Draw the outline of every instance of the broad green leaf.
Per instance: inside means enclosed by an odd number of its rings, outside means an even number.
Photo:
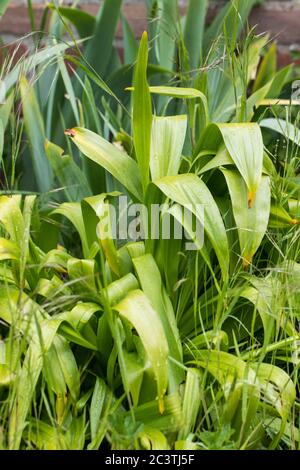
[[[73,203],[63,203],[56,209],[50,214],[55,215],[62,215],[68,219],[73,224],[80,236],[84,256],[88,257],[89,249],[85,228],[82,215],[81,207],[79,203]]]
[[[132,399],[133,405],[137,406],[139,402],[139,398],[143,381],[145,369],[147,368],[147,364],[144,365],[142,360],[138,353],[134,352],[129,353],[126,351],[121,352],[123,355],[126,373],[126,379],[128,382],[129,389]]]
[[[60,365],[64,378],[69,390],[71,396],[74,401],[78,399],[80,391],[80,376],[76,361],[71,349],[68,341],[61,337],[62,336],[57,335],[54,340],[54,343],[57,355],[59,365]]]
[[[138,45],[135,38],[134,34],[125,16],[122,14],[121,16],[122,26],[124,41],[124,64],[132,64],[136,60],[138,52]]]
[[[7,196],[3,195],[0,198],[0,221],[3,226],[10,236],[12,242],[15,242],[21,250],[23,240],[23,236],[25,228],[24,223],[23,217],[20,209],[21,197],[18,195]]]
[[[275,73],[271,81],[271,85],[267,95],[268,98],[273,98],[275,99],[279,97],[285,84],[288,83],[291,77],[293,69],[293,65],[291,64],[281,69]],[[289,105],[291,101],[292,100],[287,100]],[[296,102],[297,104],[297,99]],[[298,103],[299,105],[299,100]]]
[[[250,301],[258,312],[261,318],[263,324],[264,330],[264,347],[266,348],[269,343],[272,336],[276,319],[276,306],[272,300],[272,286],[269,282],[264,279],[257,279],[257,282],[252,286],[247,286],[241,291],[240,296]]]
[[[107,386],[102,378],[98,377],[97,376],[95,386],[93,392],[91,404],[89,414],[90,414],[91,440],[90,444],[88,446],[88,450],[98,449],[101,443],[105,436],[107,430],[109,426],[108,417],[113,396],[111,390]]]
[[[56,271],[63,272],[67,272],[67,262],[71,257],[71,255],[64,250],[62,249],[53,249],[48,252],[43,258],[41,262],[40,268],[46,267],[55,269]]]
[[[57,11],[63,18],[71,22],[75,27],[80,37],[83,38],[90,37],[93,33],[95,26],[96,22],[95,17],[91,15],[84,11],[80,10],[76,8],[68,7],[56,7],[56,5],[49,3],[48,7],[53,9]]]
[[[272,203],[270,209],[269,228],[279,229],[290,228],[298,225],[299,224],[299,220],[292,215],[291,215],[286,211],[284,207],[283,207],[278,204]]]
[[[202,349],[206,349],[210,348],[220,350],[224,350],[226,353],[228,349],[228,336],[226,332],[221,330],[222,331],[217,332],[213,330],[206,330],[205,333],[200,334],[185,343],[184,348],[184,356],[189,359],[197,356],[197,352]]]
[[[170,300],[162,283],[161,275],[152,255],[148,254],[133,259],[133,264],[138,276],[143,292],[147,296],[153,307],[158,314],[163,326],[168,343],[170,357],[177,362],[169,361],[169,385],[170,393],[177,392],[179,384],[183,381],[183,371],[179,364],[182,363],[182,349],[174,311]]]
[[[190,433],[194,430],[197,419],[198,414],[201,406],[201,374],[197,369],[189,368],[187,371],[184,393],[183,402],[183,407],[184,425],[181,429],[178,434],[178,440],[183,440],[187,439]]]
[[[281,119],[267,118],[268,119],[263,119],[260,123],[261,127],[269,129],[278,133],[295,143],[296,145],[300,146],[300,129],[292,124],[288,122]]]
[[[254,115],[255,109],[259,107],[260,105],[264,100],[268,94],[271,87],[271,82],[269,82],[269,83],[252,94],[250,96],[247,100],[246,109],[247,107],[247,120],[250,121],[252,120]]]
[[[29,349],[27,350],[21,371],[16,379],[16,395],[10,415],[9,426],[9,448],[13,450],[19,448],[25,425],[26,418],[30,407],[34,391],[43,366],[43,355],[48,351],[52,344],[59,326],[60,322],[53,320],[45,320],[39,324],[40,331],[35,333],[31,338]]]
[[[60,338],[55,336],[53,343],[47,352],[44,356],[43,371],[43,376],[48,386],[56,395],[58,400],[65,399],[67,392],[67,387],[63,372],[59,362],[58,356],[58,352],[60,344]],[[56,350],[56,345],[58,347]]]
[[[45,150],[54,174],[57,179],[62,186],[66,195],[67,199],[71,202],[79,201],[85,197],[89,196],[91,193],[88,183],[84,174],[79,167],[69,155],[63,155],[63,149],[46,140],[45,145]]]
[[[47,279],[40,277],[38,282],[36,286],[35,293],[49,299],[56,297],[60,294],[70,295],[71,291],[58,276],[54,275],[53,275],[51,279]]]
[[[153,428],[149,426],[145,426],[139,436],[143,445],[143,449],[150,451],[151,450],[156,450],[154,451],[163,450],[165,451],[170,449],[167,439],[163,433],[157,429]]]
[[[139,286],[136,277],[132,273],[128,273],[128,274],[121,278],[109,284],[104,290],[103,295],[105,295],[110,305],[114,305],[122,300],[126,296],[128,292],[138,289]]]
[[[248,46],[248,55],[247,59],[248,65],[248,83],[255,78],[257,74],[257,70],[259,65],[261,61],[261,57],[263,49],[267,44],[269,40],[269,34],[267,34],[253,38],[253,40]]]
[[[199,250],[204,261],[207,265],[211,273],[218,289],[219,287],[217,280],[214,273],[213,267],[211,264],[210,256],[209,252],[203,244],[204,243],[202,230],[201,228],[200,234],[193,226],[195,221],[193,219],[193,213],[186,208],[178,204],[173,204],[171,208],[166,211],[167,213],[172,215],[174,218],[184,229],[185,234],[188,239],[191,240],[192,250],[196,249]],[[202,227],[203,227],[203,222],[201,217],[197,217]],[[187,243],[185,249],[188,249]],[[189,296],[191,292],[190,290]]]
[[[11,385],[14,379],[14,374],[8,366],[4,364],[0,363],[0,386],[6,386]]]
[[[178,174],[179,166],[187,128],[187,116],[158,117],[154,116],[152,126],[151,143],[150,166],[152,181],[167,176],[174,176]]]
[[[77,417],[73,416],[71,421],[67,429],[65,434],[66,448],[69,450],[83,450],[85,445],[86,433],[87,424],[86,421],[85,413],[84,413]]]
[[[267,52],[263,60],[258,72],[255,82],[253,86],[253,92],[255,92],[261,88],[269,82],[272,78],[276,72],[277,64],[277,50],[276,45],[277,44],[273,43]]]
[[[156,20],[157,22],[157,53],[158,63],[162,66],[168,69],[172,69],[173,65],[176,42],[175,40],[177,32],[176,29],[177,28],[178,8],[177,0],[157,0],[157,10],[158,16]]]
[[[173,448],[177,451],[193,451],[200,450],[200,448],[199,444],[190,440],[178,440],[175,443],[175,447]]]
[[[246,362],[235,356],[226,352],[210,350],[200,350],[197,356],[196,363],[213,375],[220,383],[224,387],[229,384],[234,384],[236,380],[240,381],[244,380],[248,375],[249,385],[254,385],[256,381],[254,372],[247,366]],[[230,394],[230,389],[226,388],[226,395]]]
[[[30,232],[32,215],[36,198],[36,195],[29,195],[25,197],[23,211],[24,230],[22,238],[20,258],[20,270],[19,274],[20,278],[20,286],[23,287],[25,282],[25,272],[26,266],[29,256]]]
[[[207,100],[204,94],[199,90],[192,88],[177,87],[165,86],[150,86],[149,89],[151,94],[157,94],[165,96],[169,96],[171,97],[185,99],[194,99],[199,98],[205,103],[207,108]]]
[[[266,232],[269,220],[271,201],[270,180],[268,176],[263,176],[259,187],[256,196],[254,203],[250,209],[248,206],[248,197],[246,184],[238,172],[231,170],[223,169],[222,172],[224,175],[228,186],[232,204],[233,211],[239,238],[242,260],[245,267],[250,264],[254,255],[258,249]]]
[[[103,380],[99,377],[96,378],[95,386],[93,392],[90,409],[90,421],[91,435],[91,439],[94,440],[97,434],[101,421],[100,422],[101,415],[105,406],[105,402],[107,395],[108,390],[106,385]]]
[[[67,446],[63,432],[41,420],[36,419],[29,419],[29,428],[27,431],[25,428],[25,434],[26,438],[30,443],[34,445],[36,449],[41,450],[67,450]]]
[[[97,235],[102,247],[105,254],[106,259],[112,271],[118,276],[120,275],[120,268],[118,256],[114,238],[113,233],[113,223],[115,228],[117,223],[116,218],[112,219],[112,212],[108,201],[103,201],[103,203],[98,207],[97,214],[99,218],[99,222],[97,226]]]
[[[222,420],[224,425],[234,425],[236,439],[242,443],[251,428],[251,423],[254,419],[259,405],[260,393],[259,384],[256,375],[246,362],[234,355],[221,351],[200,351],[197,355],[196,364],[203,369],[208,371],[221,385],[226,399]]]
[[[76,128],[66,131],[66,134],[71,136],[72,140],[83,154],[100,165],[111,174],[127,189],[129,193],[133,195],[136,200],[142,200],[142,193],[140,175],[139,169],[135,161],[129,157],[126,153],[121,151],[115,146],[93,132],[90,131],[83,128]]]
[[[32,331],[35,331],[35,321],[42,321],[45,316],[45,313],[42,308],[25,293],[20,293],[20,290],[14,286],[3,285],[0,288],[0,318],[10,325],[13,324],[15,328],[23,333],[27,332],[30,337]]]
[[[207,109],[207,100],[205,96],[201,91],[194,88],[189,88],[169,86],[149,86],[149,90],[151,94],[156,94],[164,96],[167,96],[180,99],[195,99],[200,98],[205,104]],[[127,87],[126,89],[129,91],[134,91],[136,87]]]
[[[252,120],[254,113],[254,108],[258,108],[260,106],[272,106],[276,104],[283,105],[287,105],[291,104],[291,100],[287,100],[275,99],[280,95],[282,90],[284,86],[288,81],[291,73],[291,67],[289,66],[282,69],[275,73],[271,80],[261,88],[254,92],[250,96],[247,100],[247,119],[248,121]]]
[[[90,302],[79,302],[72,310],[68,312],[64,312],[60,317],[72,325],[75,330],[81,331],[95,313],[101,309],[100,305]]]
[[[259,363],[251,366],[257,375],[260,382],[262,396],[266,405],[270,405],[276,409],[282,420],[281,427],[272,444],[272,448],[275,448],[285,430],[288,418],[296,398],[296,389],[289,375],[282,369],[271,364]]]
[[[136,290],[130,292],[120,303],[114,306],[114,310],[118,312],[122,318],[128,320],[138,333],[146,352],[157,381],[157,386],[159,409],[160,413],[163,413],[165,408],[164,401],[164,396],[166,392],[168,383],[168,353],[169,355],[168,345],[163,326],[158,314],[154,309],[149,300],[141,290]]]
[[[163,415],[159,412],[157,405],[157,400],[146,403],[133,408],[136,421],[144,422],[144,425],[157,429],[165,433],[171,433],[181,428],[184,422],[183,420],[181,399],[179,394],[172,394],[166,396],[164,400],[165,409]],[[128,411],[121,416],[123,421],[130,415],[130,411]]]
[[[20,79],[20,87],[24,118],[25,127],[31,151],[32,164],[34,169],[34,174],[39,191],[46,192],[52,187],[52,172],[47,158],[45,154],[44,144],[45,140],[45,133],[44,126],[38,103],[33,88],[26,79],[24,75]]]
[[[229,258],[229,253],[228,242],[223,221],[218,208],[210,192],[204,183],[196,175],[190,174],[185,174],[173,177],[165,177],[155,182],[155,185],[169,198],[191,211],[195,216],[199,218],[199,211],[197,211],[197,205],[204,208],[204,220],[199,219],[217,255],[224,280],[228,278]]]
[[[16,243],[11,241],[4,238],[0,238],[0,261],[7,260],[19,260],[20,256],[20,251],[17,244]]]
[[[150,145],[151,141],[152,113],[152,106],[147,77],[148,55],[148,37],[146,32],[144,31],[140,44],[134,75],[133,84],[134,82],[133,101],[133,139],[137,160],[141,175],[143,190],[145,193],[149,180]]]
[[[298,219],[300,219],[300,201],[296,199],[289,199],[289,211],[292,216]]]
[[[247,186],[248,192],[248,206],[251,208],[255,200],[256,194],[260,185],[262,173],[263,161],[263,142],[261,132],[259,126],[255,123],[248,123],[244,124],[219,124],[218,127],[222,135],[226,147],[228,151],[244,180]]]
[[[19,367],[20,342],[19,339],[8,338],[0,340],[0,387],[5,386],[5,387],[10,386],[13,384],[16,375]]]
[[[87,295],[92,294],[96,294],[97,291],[95,281],[95,260],[82,259],[70,258],[67,263],[68,274],[70,278],[74,283],[74,287],[78,292],[83,292]]]
[[[184,33],[184,41],[189,57],[189,63],[192,70],[197,68],[202,61],[202,56],[203,52],[202,49],[203,43],[206,13],[208,5],[208,0],[202,0],[200,3],[199,0],[190,0],[185,24]]]
[[[94,242],[98,242],[98,228],[99,220],[101,221],[102,217],[110,215],[109,211],[106,212],[108,202],[111,198],[121,195],[117,192],[113,192],[111,193],[103,193],[96,196],[92,196],[88,197],[81,201],[81,207],[83,219],[86,235],[88,242],[89,246],[92,246]]]
[[[200,165],[200,169],[201,168],[199,173],[202,174],[213,169],[218,168],[222,166],[234,165],[234,162],[230,155],[226,149],[220,149],[214,157],[210,157],[210,161],[207,163],[202,167],[201,166],[201,158],[199,161]],[[205,163],[206,160],[203,159]]]

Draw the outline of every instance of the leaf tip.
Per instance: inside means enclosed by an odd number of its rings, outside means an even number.
[[[290,225],[294,226],[299,224],[299,221],[297,219],[293,219],[290,221]]]
[[[253,206],[255,199],[256,193],[253,191],[249,191],[248,194],[248,209],[251,209]]]
[[[243,262],[242,263],[244,271],[248,271],[250,265],[252,261],[252,256],[250,255],[248,255],[243,258]]]
[[[75,137],[76,133],[74,129],[66,129],[64,132],[64,133],[66,136]]]
[[[165,399],[161,398],[159,400],[159,413],[162,415],[163,414],[165,410],[164,400]]]

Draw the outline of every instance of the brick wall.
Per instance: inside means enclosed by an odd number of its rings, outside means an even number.
[[[251,16],[250,21],[251,25],[257,25],[257,32],[262,32],[269,31],[272,37],[276,38],[279,48],[279,56],[281,64],[283,65],[290,60],[289,51],[289,46],[294,45],[300,49],[300,0],[285,0],[277,1],[269,0],[254,10]],[[10,42],[12,39],[23,36],[30,31],[30,24],[27,12],[26,0],[11,0],[8,9],[0,22],[0,34],[5,42]],[[144,0],[124,0],[124,5],[123,10],[134,30],[137,37],[139,37],[146,26],[146,12]],[[79,7],[90,13],[95,14],[98,10],[101,0],[79,0]],[[47,1],[39,0],[32,0],[37,24],[39,24],[44,6]],[[214,0],[211,5],[208,17],[212,18],[223,0]],[[180,5],[183,12],[185,8],[186,0],[180,0]],[[120,28],[117,35],[121,36]],[[64,1],[66,5],[72,2]]]

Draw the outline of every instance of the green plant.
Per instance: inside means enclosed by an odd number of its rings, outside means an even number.
[[[11,61],[7,62],[2,72],[7,93],[7,103],[3,112],[15,118],[5,122],[6,134],[2,167],[6,177],[4,183],[6,189],[17,189],[44,193],[56,189],[50,196],[61,202],[69,197],[61,186],[61,175],[57,167],[45,152],[44,145],[46,139],[67,150],[77,166],[71,164],[74,180],[78,182],[79,168],[84,174],[84,184],[78,191],[78,201],[82,194],[106,192],[111,186],[103,171],[83,155],[71,151],[62,132],[64,128],[76,125],[87,127],[108,139],[115,138],[125,144],[130,132],[130,93],[124,89],[130,85],[138,47],[127,20],[121,15],[124,38],[124,59],[123,64],[113,43],[116,27],[122,4],[121,0],[105,1],[96,18],[74,8],[48,5],[39,28],[32,21],[35,44],[45,46],[32,56],[20,61],[13,67]],[[256,72],[260,58],[268,39],[264,37],[255,38],[253,31],[249,32],[245,40],[239,42],[239,38],[248,16],[256,1],[246,2],[235,0],[228,2],[208,28],[204,26],[206,13],[209,2],[202,2],[200,9],[197,2],[191,0],[184,21],[179,18],[177,1],[147,1],[151,47],[147,72],[151,84],[177,85],[196,88],[199,92],[198,99],[189,101],[173,100],[166,96],[152,95],[153,104],[159,115],[188,114],[190,126],[185,145],[185,153],[196,147],[208,122],[246,121],[258,118],[253,110],[266,98],[277,98],[290,76],[291,66],[276,73],[275,50],[273,45],[261,65],[251,96],[247,97],[252,78]],[[16,113],[17,109],[11,105],[20,96],[24,111],[23,119]],[[74,38],[70,25],[76,26],[80,40]],[[50,17],[49,34],[45,33],[46,16]],[[28,84],[25,79],[26,73],[32,75]],[[64,41],[64,33],[68,33],[70,40]],[[36,118],[34,126],[31,117],[33,113]],[[21,143],[25,132],[26,143]],[[100,55],[98,44],[102,45]],[[23,158],[17,158],[22,152]]]
[[[187,115],[153,116],[151,94],[170,97],[191,102],[206,102],[200,90],[180,87],[149,86],[147,79],[148,43],[145,33],[140,44],[132,88],[132,136],[127,135],[121,148],[86,128],[71,128],[65,133],[85,156],[100,166],[118,182],[117,191],[96,195],[80,195],[81,201],[63,202],[44,217],[34,196],[0,196],[0,223],[3,231],[0,246],[2,284],[0,293],[4,362],[0,370],[1,424],[4,431],[2,446],[12,448],[97,449],[106,441],[112,449],[166,449],[233,448],[238,449],[299,448],[297,388],[299,359],[299,226],[292,209],[276,197],[279,182],[287,184],[287,175],[276,169],[264,147],[260,126],[255,123],[207,123],[195,148],[182,156],[186,136],[192,125]],[[196,245],[196,251],[185,250],[185,240],[159,238],[133,242],[114,240],[112,232],[112,206],[122,191],[149,210],[154,203],[170,201],[159,222],[161,226],[166,216],[181,223]],[[196,203],[204,205],[204,246],[194,235],[193,228],[183,216],[184,207],[192,211]],[[62,150],[47,142],[48,157],[57,165],[67,163],[59,172],[66,191],[71,191],[64,169],[75,163],[67,156],[62,158]],[[82,246],[68,243],[69,224],[73,225]],[[141,220],[147,225],[146,211],[141,211]]]

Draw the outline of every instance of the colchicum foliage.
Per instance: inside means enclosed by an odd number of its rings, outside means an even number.
[[[299,401],[300,221],[299,134],[296,103],[284,101],[292,74],[291,67],[276,72],[276,50],[272,45],[259,61],[268,38],[247,35],[243,49],[239,51],[238,35],[255,2],[229,2],[206,31],[203,27],[207,3],[190,0],[188,14],[182,23],[177,17],[177,1],[149,1],[151,48],[145,32],[138,47],[124,16],[125,64],[121,67],[112,43],[122,1],[106,1],[96,19],[74,9],[53,6],[53,29],[72,22],[83,39],[94,26],[94,36],[86,41],[80,59],[67,55],[76,68],[72,80],[63,59],[66,43],[49,44],[47,51],[56,60],[45,68],[43,50],[5,75],[9,95],[0,109],[1,137],[7,127],[15,96],[21,95],[24,119],[13,140],[14,152],[8,166],[3,165],[5,179],[13,191],[0,195],[0,430],[0,447],[12,449],[121,449],[299,449]],[[112,211],[122,194],[150,210],[152,205],[168,203],[159,220],[159,237],[136,241],[114,239]],[[26,132],[38,193],[17,191],[17,156],[24,127]],[[161,236],[165,219],[181,224],[196,246],[196,250],[185,250],[186,241]],[[193,225],[183,217],[184,208],[192,211],[194,220],[201,215],[192,209],[197,203],[205,209],[199,221],[204,228],[204,245],[194,235]],[[25,73],[34,68],[40,72],[34,88]],[[97,62],[97,43],[103,43],[103,62]],[[39,97],[55,77],[46,102]],[[172,17],[175,31],[167,32],[164,23]],[[66,88],[68,101],[57,99]]]

